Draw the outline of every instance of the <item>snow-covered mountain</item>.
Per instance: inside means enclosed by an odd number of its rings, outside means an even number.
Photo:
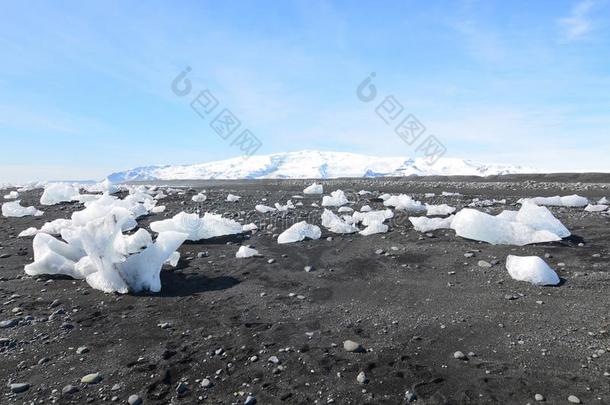
[[[261,156],[253,156],[246,159],[242,157],[193,165],[146,166],[111,174],[107,178],[113,182],[141,180],[204,179],[320,178],[359,177],[427,175],[471,175],[482,176],[519,173],[534,173],[538,171],[527,167],[499,164],[484,164],[456,158],[442,158],[432,165],[428,165],[423,158],[385,157],[378,157],[349,153],[305,150],[307,151],[279,153]]]

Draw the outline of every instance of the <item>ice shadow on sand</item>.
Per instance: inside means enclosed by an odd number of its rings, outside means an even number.
[[[229,289],[240,283],[238,279],[229,276],[209,277],[201,274],[193,273],[185,273],[173,271],[162,271],[160,275],[162,288],[160,292],[154,295],[164,297],[178,297],[189,296],[207,292]]]

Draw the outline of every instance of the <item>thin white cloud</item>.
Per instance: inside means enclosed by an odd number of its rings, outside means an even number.
[[[594,6],[595,5],[593,0],[582,0],[574,4],[574,5],[569,16],[559,19],[558,21],[563,30],[564,37],[569,40],[577,40],[583,38],[592,31],[593,25],[590,13]]]

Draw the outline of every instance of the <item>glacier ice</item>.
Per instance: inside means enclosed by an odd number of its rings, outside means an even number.
[[[553,215],[548,208],[539,206],[533,203],[525,202],[517,213],[516,217],[516,221],[526,225],[537,231],[549,231],[561,238],[565,238],[571,235],[570,231],[556,218]]]
[[[372,219],[374,220],[371,220],[367,221],[368,225],[365,229],[359,232],[360,235],[366,236],[379,233],[384,233],[388,231],[389,227],[381,222],[383,221]]]
[[[548,223],[533,221],[531,222],[540,228],[540,231],[524,223],[508,220],[487,214],[471,208],[465,208],[456,214],[450,227],[455,230],[457,235],[469,239],[483,241],[492,244],[504,244],[521,246],[534,243],[539,243],[557,241],[561,240],[560,236],[544,228],[555,229],[556,223]],[[524,218],[529,221],[528,213]]]
[[[291,200],[288,200],[286,204],[287,205],[282,205],[279,203],[275,203],[274,205],[276,210],[280,212],[285,212],[289,210],[290,209],[294,209],[295,207]]]
[[[4,199],[10,200],[14,200],[18,198],[19,197],[19,193],[16,191],[12,191],[5,195],[4,194]]]
[[[4,217],[13,217],[36,216],[42,216],[43,212],[39,210],[32,206],[26,207],[21,206],[19,200],[8,202],[2,204],[1,210]]]
[[[238,258],[247,258],[251,257],[260,256],[259,252],[255,249],[251,248],[248,246],[240,246],[240,247],[236,253],[235,257]]]
[[[271,207],[261,204],[259,204],[255,206],[255,210],[261,213],[265,213],[274,212],[276,211],[276,208]]]
[[[229,193],[226,198],[226,201],[229,202],[238,202],[241,197],[237,195],[234,195]]]
[[[593,204],[595,205],[590,204],[585,207],[585,211],[592,212],[602,212],[608,210],[609,206],[610,205],[602,204]]]
[[[346,234],[358,232],[358,228],[353,225],[348,223],[339,217],[331,211],[325,208],[321,218],[321,224],[332,232],[340,234]]]
[[[242,233],[242,225],[234,220],[224,218],[218,214],[206,213],[201,217],[195,213],[189,214],[181,211],[172,218],[150,223],[150,228],[155,232],[159,233],[171,231],[187,234],[187,240],[196,241],[215,237]]]
[[[80,194],[79,188],[73,185],[65,183],[52,183],[45,186],[44,191],[39,202],[43,205],[54,205],[59,203],[64,202],[76,201]]]
[[[315,225],[310,224],[305,221],[300,222],[296,223],[287,229],[279,235],[277,240],[279,244],[293,243],[294,242],[302,241],[307,238],[314,240],[321,238],[321,231],[319,227]]]
[[[506,267],[510,276],[516,280],[529,282],[535,285],[556,285],[560,283],[560,279],[556,273],[544,260],[537,256],[526,256],[524,257],[512,255],[508,255],[506,262]]]
[[[433,205],[425,204],[427,212],[426,215],[429,216],[444,216],[449,215],[455,212],[456,208],[448,205],[447,204]]]
[[[303,192],[305,194],[323,194],[323,186],[314,182],[314,183],[304,189]]]
[[[598,200],[597,204],[602,205],[606,205],[610,204],[610,200],[609,200],[605,197],[603,197],[599,200]]]
[[[363,212],[353,212],[352,216],[354,223],[361,223],[365,226],[369,225],[373,222],[383,222],[387,219],[391,219],[394,215],[391,209],[385,209],[387,210],[382,210]]]
[[[410,222],[413,224],[415,230],[419,232],[428,232],[439,229],[450,229],[454,216],[452,215],[446,218],[439,218],[417,217],[409,217]]]
[[[348,200],[345,194],[342,190],[337,190],[332,192],[331,192],[330,196],[324,196],[322,202],[322,207],[330,207],[332,206],[339,207],[348,203]]]
[[[242,232],[246,232],[258,230],[258,226],[257,225],[253,223],[249,223],[242,226]]]
[[[531,202],[537,205],[557,206],[570,207],[583,207],[587,206],[589,202],[587,198],[576,195],[572,195],[568,196],[541,197],[529,198],[524,198],[517,201],[522,204],[527,201]]]
[[[403,194],[391,196],[384,201],[385,206],[393,207],[397,210],[407,211],[412,212],[421,212],[426,211],[426,207],[420,202],[413,199],[409,196]]]

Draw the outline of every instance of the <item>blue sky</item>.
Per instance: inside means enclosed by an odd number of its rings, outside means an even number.
[[[610,0],[542,1],[305,1],[148,1],[16,1],[3,3],[0,24],[0,181],[103,178],[112,171],[150,164],[188,164],[233,157],[240,151],[221,138],[189,106],[189,99],[172,94],[170,83],[187,65],[192,68],[189,78],[195,90],[209,89],[224,107],[229,109],[264,143],[257,153],[319,149],[392,156],[415,156],[414,149],[404,143],[374,112],[375,106],[357,100],[356,86],[373,71],[380,96],[392,95],[447,147],[447,155],[487,162],[523,164],[553,170],[610,170]]]

